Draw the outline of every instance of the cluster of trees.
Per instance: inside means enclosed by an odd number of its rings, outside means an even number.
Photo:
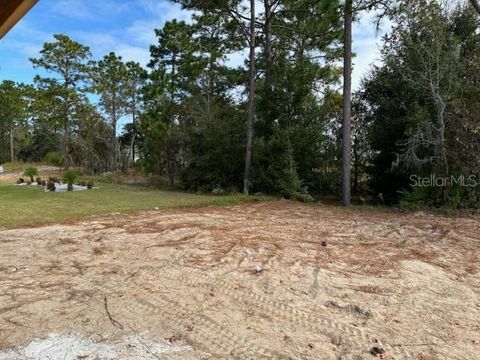
[[[130,117],[135,125],[140,113],[140,92],[146,76],[145,70],[137,63],[124,61],[112,52],[99,61],[93,61],[89,48],[72,40],[64,35],[55,35],[53,43],[45,43],[39,57],[30,60],[34,67],[42,69],[45,76],[36,76],[32,84],[26,85],[7,80],[0,83],[0,162],[21,160],[26,161],[38,161],[47,160],[68,167],[72,165],[88,168],[95,172],[115,170],[132,158],[134,144],[130,144],[129,151],[121,158],[117,124],[122,117]],[[91,100],[98,97],[98,103],[94,105]]]
[[[358,100],[360,105],[359,118],[367,132],[366,142],[367,158],[366,170],[373,191],[383,194],[387,202],[396,202],[402,199],[414,203],[420,202],[435,206],[446,204],[454,206],[478,207],[480,202],[479,172],[480,158],[480,24],[478,15],[469,7],[431,1],[419,1],[404,8],[394,16],[394,30],[385,37],[382,51],[383,63],[375,68],[365,80]],[[422,177],[445,179],[436,183],[444,186],[418,186],[410,189],[413,174]]]
[[[45,44],[39,58],[31,60],[35,66],[44,69],[51,77],[37,77],[31,86],[5,81],[0,87],[0,161],[8,159],[39,160],[50,152],[60,152],[65,166],[74,165],[98,171],[126,169],[130,165],[141,165],[146,171],[167,176],[172,185],[177,183],[186,189],[209,191],[218,188],[234,191],[273,193],[304,200],[342,193],[343,204],[350,204],[350,192],[379,201],[393,203],[402,200],[423,201],[435,205],[455,202],[458,206],[476,206],[480,192],[478,188],[450,184],[441,188],[411,188],[411,174],[448,177],[477,175],[480,140],[480,26],[476,0],[454,6],[435,0],[405,1],[383,0],[273,0],[251,1],[174,0],[193,12],[191,22],[172,20],[156,31],[158,42],[151,46],[151,59],[147,70],[132,62],[126,63],[112,52],[99,61],[92,61],[89,49],[63,35],[55,35],[55,42]],[[373,12],[378,20],[388,17],[395,26],[383,39],[382,64],[373,68],[356,93],[351,90],[352,51],[351,24],[364,12]],[[126,117],[130,121],[118,137],[118,122]]]

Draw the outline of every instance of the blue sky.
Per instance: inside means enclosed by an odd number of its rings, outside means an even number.
[[[133,60],[145,65],[149,58],[149,46],[155,42],[154,29],[162,27],[165,22],[174,18],[186,20],[190,16],[177,5],[167,0],[40,0],[27,16],[0,42],[0,81],[6,79],[29,83],[38,70],[32,68],[29,58],[38,56],[44,42],[52,40],[53,34],[63,33],[90,47],[95,58],[99,58],[113,50],[127,61]],[[377,33],[370,17],[364,17],[354,26],[354,50],[358,55],[355,63],[353,79],[354,87],[358,86],[361,78],[374,60],[378,58],[378,45],[381,33]]]
[[[133,60],[145,65],[149,57],[149,47],[155,40],[153,29],[162,27],[166,20],[175,18],[184,19],[188,17],[187,13],[181,10],[180,6],[161,0],[40,0],[37,4],[17,26],[0,41],[0,80],[7,79],[12,79],[17,81],[30,82],[35,72],[28,59],[37,56],[44,42],[52,40],[53,34],[63,33],[84,44],[90,46],[94,57],[99,58],[113,50],[127,60]]]

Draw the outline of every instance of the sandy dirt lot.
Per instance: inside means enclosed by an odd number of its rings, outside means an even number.
[[[0,359],[34,358],[87,359],[103,358],[206,359],[480,359],[480,218],[447,218],[421,213],[409,214],[373,212],[299,204],[285,201],[228,207],[149,212],[136,215],[93,218],[75,223],[0,231]]]

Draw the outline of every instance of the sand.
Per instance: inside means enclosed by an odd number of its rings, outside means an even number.
[[[231,207],[156,211],[132,215],[119,215],[93,218],[79,222],[0,231],[0,359],[26,358],[77,359],[114,358],[208,359],[478,359],[480,352],[480,287],[479,262],[480,230],[478,217],[449,218],[423,213],[376,212],[307,205],[284,201],[240,205]]]

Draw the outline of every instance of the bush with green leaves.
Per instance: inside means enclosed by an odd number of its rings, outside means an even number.
[[[256,156],[253,163],[254,169],[252,180],[252,189],[256,192],[260,192],[280,195],[286,198],[308,202],[314,200],[308,193],[307,189],[302,186],[302,182],[298,174],[296,162],[294,156],[294,150],[291,143],[288,138],[287,134],[277,130],[270,140],[261,139],[257,139],[255,143]]]
[[[34,177],[38,175],[38,171],[37,168],[33,167],[29,167],[25,169],[24,174],[24,175],[29,177],[31,182],[35,181],[34,180]]]
[[[73,191],[73,185],[76,181],[78,178],[78,172],[72,169],[68,169],[70,170],[66,170],[63,174],[63,181],[68,184],[68,191]]]
[[[213,194],[211,195],[224,195],[225,193],[224,189],[217,185],[215,188],[214,186],[214,188],[211,193]]]
[[[43,160],[46,164],[53,166],[61,167],[63,164],[63,155],[57,152],[50,152],[46,154]]]

